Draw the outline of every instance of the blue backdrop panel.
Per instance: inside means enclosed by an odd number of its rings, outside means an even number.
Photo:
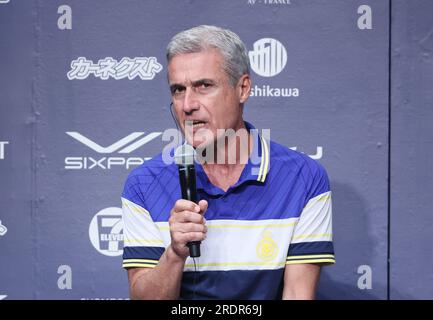
[[[330,176],[334,204],[334,234],[337,264],[323,269],[317,297],[323,299],[386,299],[390,289],[391,297],[433,298],[432,290],[425,285],[433,276],[427,244],[432,241],[427,196],[432,189],[432,112],[431,103],[432,63],[431,1],[422,1],[294,0],[271,4],[267,1],[233,0],[207,1],[129,1],[99,0],[35,1],[0,1],[0,143],[5,155],[0,161],[0,298],[74,299],[129,298],[126,272],[121,268],[122,236],[120,197],[124,182],[130,170],[162,150],[169,143],[161,138],[164,131],[175,126],[169,110],[170,97],[166,76],[165,48],[171,37],[179,31],[200,24],[212,24],[232,29],[243,39],[249,51],[252,65],[253,93],[245,106],[245,118],[258,128],[271,129],[271,139],[309,155],[325,165]],[[284,63],[273,69],[261,67],[257,59],[272,62],[275,56],[266,56],[261,45],[271,45],[285,57]],[[391,159],[388,148],[390,115],[391,119]],[[391,259],[388,265],[388,235],[391,239]],[[388,182],[389,159],[392,173],[391,188]],[[391,74],[389,55],[390,33],[392,47]],[[389,76],[392,80],[392,97],[389,101]],[[390,27],[390,2],[392,6],[392,31]],[[388,283],[388,266],[392,279]]]
[[[392,299],[433,299],[433,293],[433,253],[430,248],[432,243],[433,207],[431,200],[433,192],[433,45],[433,23],[431,17],[433,10],[433,3],[429,1],[394,1],[393,6],[394,27],[392,31],[392,104],[391,195],[391,266],[390,291]]]
[[[32,228],[32,222],[37,204],[36,191],[34,183],[34,156],[35,126],[38,115],[33,110],[35,93],[32,86],[36,81],[32,66],[32,58],[34,47],[34,13],[31,3],[18,2],[14,6],[0,5],[0,179],[0,298],[20,298],[31,299],[33,295],[35,274],[34,270],[35,256],[38,250]]]

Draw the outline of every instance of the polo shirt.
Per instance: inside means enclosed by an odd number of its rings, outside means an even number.
[[[208,229],[206,238],[201,244],[201,257],[194,260],[189,256],[185,263],[180,295],[180,299],[281,299],[285,268],[288,264],[311,263],[330,264],[335,262],[332,238],[332,206],[330,186],[326,171],[318,162],[303,154],[281,145],[258,134],[251,124],[244,122],[254,141],[253,151],[237,182],[226,191],[212,184],[200,164],[195,162],[197,178],[197,190],[199,199],[205,199],[209,203],[205,216]],[[154,268],[171,241],[168,222],[171,210],[177,200],[181,198],[178,170],[176,163],[165,164],[161,153],[132,171],[127,178],[122,196],[124,231],[123,267],[127,269],[137,267]]]

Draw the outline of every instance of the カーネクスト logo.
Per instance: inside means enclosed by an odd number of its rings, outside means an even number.
[[[104,80],[111,78],[116,80],[125,79],[133,80],[137,77],[142,80],[152,80],[155,76],[158,73],[163,69],[162,65],[158,63],[156,57],[137,57],[133,58],[125,57],[118,61],[112,57],[108,57],[101,59],[96,63],[84,57],[80,57],[71,62],[71,69],[67,74],[68,80],[82,80],[92,75],[97,78]]]

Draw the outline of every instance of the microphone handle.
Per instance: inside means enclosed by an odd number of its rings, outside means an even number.
[[[182,194],[182,198],[196,203],[198,202],[197,190],[196,185],[196,176],[195,169],[194,165],[188,165],[179,167],[179,174],[181,190]],[[196,257],[200,257],[201,253],[200,248],[201,241],[193,241],[187,243],[190,252],[190,256],[194,258]]]
[[[195,169],[194,165],[187,165],[179,168],[179,174],[182,196],[182,198],[193,202],[196,203],[198,202],[197,190],[196,185],[196,178]]]

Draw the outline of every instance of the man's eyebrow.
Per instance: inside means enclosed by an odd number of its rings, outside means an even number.
[[[210,85],[216,84],[216,81],[212,79],[205,78],[194,81],[191,82],[193,83],[191,83],[193,87],[197,87],[202,85],[205,84],[212,84]],[[186,87],[186,85],[178,83],[174,83],[169,86],[171,92],[173,92],[177,89],[185,89]]]
[[[203,84],[214,84],[216,83],[215,80],[204,78],[205,79],[200,79],[192,82],[192,85],[195,86],[199,86]]]

